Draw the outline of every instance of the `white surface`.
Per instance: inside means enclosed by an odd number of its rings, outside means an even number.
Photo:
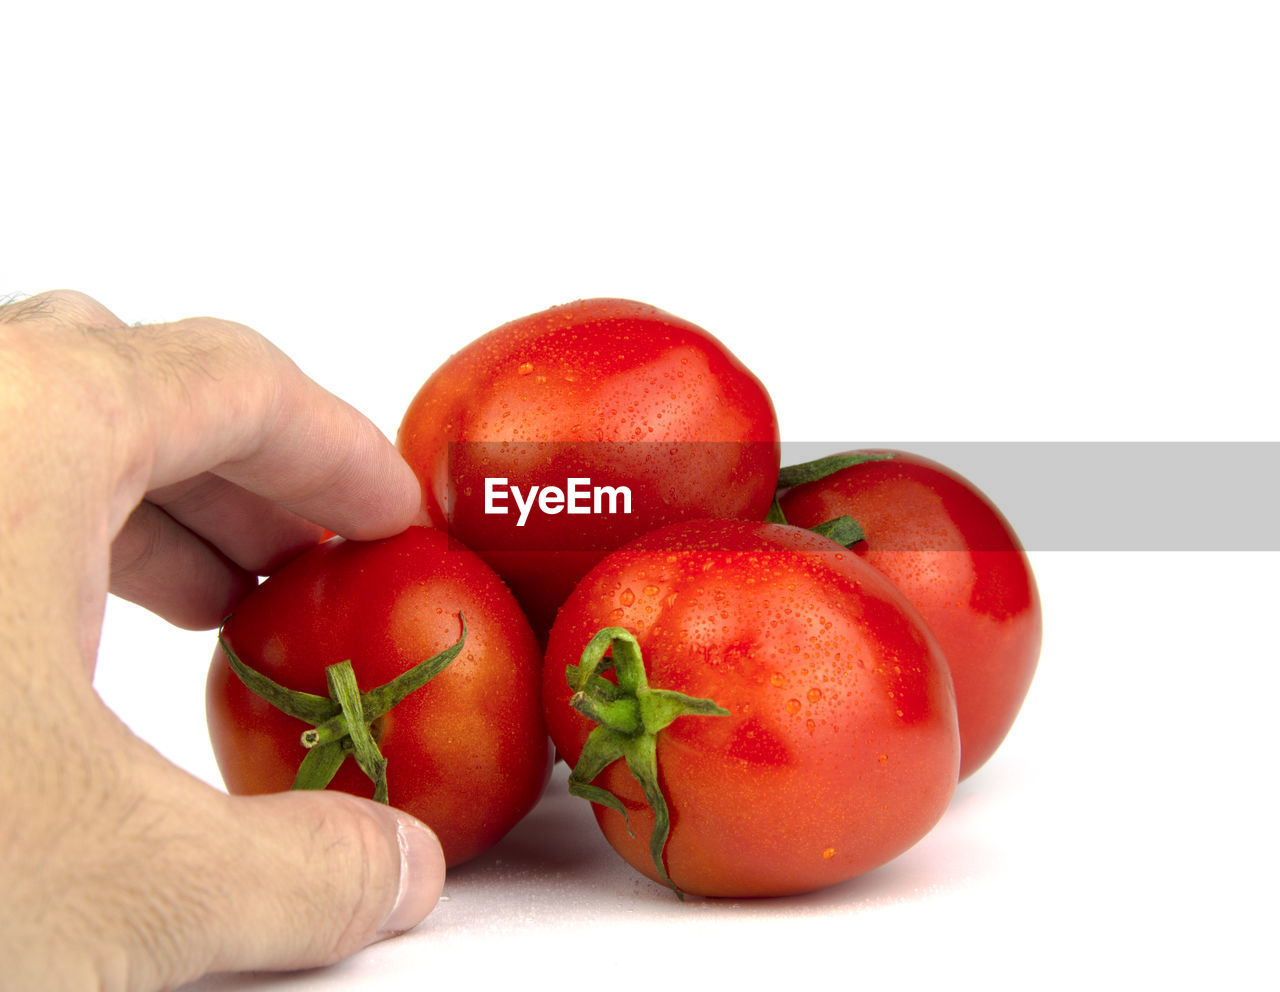
[[[634,959],[627,940],[660,953],[690,979],[794,982],[836,968],[860,984],[874,980],[917,989],[979,975],[988,989],[1022,989],[1032,977],[1053,987],[1259,987],[1274,922],[1274,886],[1280,879],[1274,835],[1275,702],[1280,691],[1280,652],[1266,636],[1279,591],[1276,554],[1060,553],[1035,556],[1046,607],[1046,645],[1037,679],[1014,731],[990,763],[962,785],[944,819],[919,845],[882,869],[833,889],[799,898],[756,901],[677,900],[627,867],[603,841],[585,804],[566,795],[562,765],[539,806],[496,849],[452,874],[442,904],[417,932],[372,948],[338,968],[292,976],[218,976],[193,985],[193,992],[240,992],[276,988],[413,990],[459,982],[541,988],[581,979],[572,957]],[[189,768],[217,780],[201,724],[201,690],[208,635],[169,635],[161,624],[118,602],[111,610],[99,686],[123,690],[126,675],[171,673],[174,706],[153,722],[140,712],[133,724]],[[133,661],[121,647],[136,638],[147,645],[147,660]]]
[[[251,323],[392,435],[412,392],[448,353],[499,322],[580,296],[619,295],[649,301],[708,327],[766,381],[788,440],[1275,440],[1274,363],[1258,351],[1280,324],[1280,169],[1278,19],[1267,3],[1118,3],[759,4],[240,4],[28,4],[6,14],[0,294],[67,286],[89,292],[130,322],[210,314]],[[570,956],[618,954],[624,925],[697,977],[804,983],[835,965],[853,986],[880,979],[910,988],[972,978],[1001,989],[1037,982],[1241,987],[1260,983],[1278,873],[1266,793],[1274,789],[1277,555],[1185,553],[1037,553],[1047,621],[1042,667],[1014,734],[923,843],[886,869],[827,893],[783,902],[679,904],[613,860],[584,809],[553,794],[499,849],[450,878],[447,902],[413,935],[371,949],[340,968],[294,976],[209,978],[197,989],[416,989],[488,977],[523,987],[584,982]],[[216,780],[203,731],[203,673],[213,642],[111,603],[97,686],[140,734],[194,773]],[[166,679],[165,701],[129,694],[148,673]]]

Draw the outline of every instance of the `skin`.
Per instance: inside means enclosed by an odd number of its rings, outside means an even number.
[[[0,534],[0,663],[8,723],[0,745],[0,846],[0,952],[7,988],[144,990],[169,988],[213,971],[300,968],[328,964],[421,921],[439,898],[445,869],[438,841],[423,824],[389,808],[334,792],[231,798],[177,769],[131,733],[101,702],[90,685],[107,593],[113,591],[186,628],[213,628],[262,575],[316,541],[325,527],[357,540],[387,536],[405,528],[421,509],[417,481],[389,442],[362,416],[304,376],[290,360],[249,327],[207,318],[130,328],[88,296],[58,291],[0,307]]]
[[[884,578],[834,542],[795,527],[755,522],[703,520],[676,525],[646,535],[605,559],[579,585],[560,612],[548,643],[543,692],[549,733],[566,761],[575,766],[594,723],[572,708],[565,672],[599,628],[613,625],[633,632],[643,653],[649,686],[711,700],[730,712],[719,716],[681,716],[656,735],[657,765],[672,819],[664,860],[673,883],[687,893],[734,898],[799,894],[832,885],[882,865],[918,841],[940,819],[956,787],[960,753],[953,694],[942,655],[913,609]],[[596,804],[592,808],[607,840],[634,868],[657,880],[648,845],[654,818],[624,761],[607,766],[596,781],[627,807],[631,833],[618,812]]]

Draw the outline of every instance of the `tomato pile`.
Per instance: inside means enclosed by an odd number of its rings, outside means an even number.
[[[690,322],[631,300],[595,299],[561,306],[508,323],[465,346],[428,378],[405,412],[396,443],[423,485],[423,521],[394,538],[361,544],[333,537],[280,568],[243,601],[222,628],[208,679],[208,715],[216,758],[231,792],[333,787],[400,806],[434,827],[453,866],[490,848],[534,806],[549,777],[553,750],[570,765],[569,790],[589,802],[605,839],[637,870],[680,894],[738,897],[796,894],[832,885],[882,865],[921,839],[940,820],[959,782],[985,764],[1008,733],[1032,680],[1040,649],[1042,611],[1028,558],[1007,520],[972,484],[945,466],[908,452],[856,450],[782,469],[776,413],[765,387],[720,341]]]

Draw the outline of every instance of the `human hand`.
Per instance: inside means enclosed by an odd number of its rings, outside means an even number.
[[[93,692],[91,680],[108,588],[188,628],[214,627],[262,575],[315,541],[325,527],[358,540],[389,536],[412,522],[420,507],[419,484],[391,445],[365,418],[304,376],[284,355],[248,327],[206,318],[132,329],[90,298],[60,291],[0,307],[0,655],[8,724],[0,746],[1,840],[0,959],[5,965],[4,988],[166,989],[212,971],[301,968],[334,962],[375,940],[415,926],[436,905],[445,865],[435,836],[415,819],[384,806],[339,793],[305,792],[229,798],[169,763],[127,729]]]

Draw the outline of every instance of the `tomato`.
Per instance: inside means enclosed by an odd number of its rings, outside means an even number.
[[[459,641],[465,623],[460,653],[441,671],[372,723],[372,737],[384,758],[387,801],[428,823],[439,836],[448,865],[462,863],[495,843],[534,806],[550,774],[550,755],[539,700],[540,651],[526,620],[501,580],[476,556],[431,528],[413,527],[394,538],[366,543],[334,539],[310,549],[270,576],[240,604],[224,626],[223,638],[242,663],[288,689],[328,698],[327,667],[349,660],[360,689],[369,692]],[[241,684],[221,647],[215,651],[207,682],[207,713],[216,760],[231,793],[263,793],[288,790],[307,752],[300,737],[312,724],[286,714]],[[350,756],[339,767],[331,787],[369,798],[375,785]]]
[[[656,308],[629,300],[588,298],[503,324],[454,354],[423,385],[407,409],[397,436],[397,445],[422,482],[427,517],[481,555],[508,581],[540,636],[545,636],[557,608],[579,579],[607,551],[661,525],[697,517],[762,519],[771,503],[779,459],[778,427],[770,398],[757,378],[704,329]],[[532,496],[537,485],[538,499],[522,517],[518,495]],[[568,495],[575,478],[583,491],[575,504]]]
[[[862,452],[885,457],[862,462],[789,489],[779,499],[787,522],[806,528],[841,515],[850,515],[860,524],[866,540],[852,546],[855,553],[889,578],[920,611],[944,651],[954,684],[962,746],[961,779],[969,776],[987,761],[1006,737],[1026,696],[1038,662],[1042,633],[1042,613],[1036,582],[1025,551],[1007,520],[983,493],[954,471],[927,458],[900,451]]]
[[[956,787],[959,749],[953,694],[942,653],[916,612],[884,577],[832,540],[798,528],[761,522],[703,520],[678,524],[644,536],[605,558],[585,577],[563,606],[550,635],[543,674],[543,696],[549,733],[573,772],[578,794],[593,799],[596,818],[608,842],[641,873],[688,893],[735,897],[796,894],[832,885],[884,864],[919,840],[941,817]],[[619,633],[602,665],[616,671],[590,679],[588,646],[602,627]],[[631,705],[635,650],[642,658],[644,704]],[[628,753],[610,764],[592,757],[602,741]],[[656,765],[656,791],[628,769]],[[670,704],[681,713],[663,727],[648,718]],[[670,833],[661,838],[663,800]],[[642,729],[633,729],[635,711],[642,714]]]

